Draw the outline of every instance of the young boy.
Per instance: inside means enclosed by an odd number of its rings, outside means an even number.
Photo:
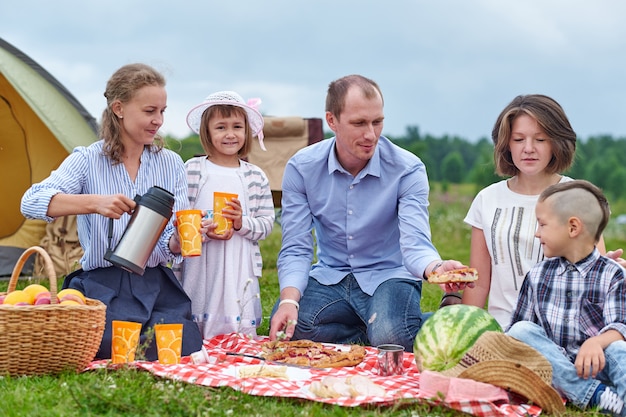
[[[607,200],[599,189],[587,181],[577,180],[551,185],[541,193],[536,206],[537,227],[536,236],[542,245],[546,259],[535,266],[528,272],[521,288],[516,309],[506,333],[543,353],[553,367],[553,385],[565,398],[581,409],[592,408],[617,416],[625,416],[626,378],[626,288],[623,269],[614,261],[601,255],[595,246],[609,219],[610,212]]]

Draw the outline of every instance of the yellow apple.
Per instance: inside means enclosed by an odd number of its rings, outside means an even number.
[[[57,296],[60,303],[66,300],[71,300],[75,301],[80,304],[85,305],[86,303],[86,299],[84,295],[79,291],[75,289],[66,288],[58,292]]]
[[[3,304],[8,305],[17,305],[15,306],[24,305],[31,305],[31,296],[27,293],[22,290],[14,290],[6,295]]]
[[[78,301],[71,299],[65,299],[58,304],[60,305],[84,305]]]
[[[44,286],[40,284],[31,284],[29,285],[23,289],[23,291],[29,294],[31,298],[31,304],[34,304],[34,302],[38,294],[41,293],[48,292],[48,289]]]

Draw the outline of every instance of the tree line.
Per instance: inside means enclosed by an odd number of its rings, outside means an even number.
[[[503,178],[496,175],[493,158],[493,141],[485,137],[476,142],[472,142],[457,136],[443,136],[421,135],[417,126],[408,126],[404,136],[387,136],[396,144],[420,157],[426,166],[430,181],[448,184],[473,183],[478,190]],[[585,179],[599,186],[610,200],[618,200],[626,198],[626,166],[622,161],[626,156],[626,138],[615,138],[610,135],[599,135],[577,140],[576,153],[573,166],[564,174],[577,179]],[[195,155],[204,154],[197,135],[191,135],[181,140],[170,137],[165,138],[168,147],[179,153],[184,161]],[[325,137],[333,137],[332,132],[326,132]]]
[[[503,178],[496,175],[493,154],[494,146],[491,139],[483,138],[474,143],[455,136],[447,136],[437,137],[429,135],[420,135],[418,127],[408,127],[405,137],[390,138],[400,146],[419,156],[426,165],[430,180],[446,183],[473,183],[480,189]],[[562,174],[578,179],[585,179],[599,186],[610,200],[619,200],[626,197],[626,165],[622,162],[626,156],[626,138],[615,138],[610,135],[599,135],[577,140],[574,162],[571,168]]]

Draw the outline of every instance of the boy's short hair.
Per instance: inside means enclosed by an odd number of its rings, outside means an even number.
[[[610,218],[610,210],[608,201],[600,189],[589,181],[581,180],[573,180],[559,183],[549,186],[539,195],[538,202],[543,202],[549,198],[553,198],[552,209],[564,220],[570,217],[576,217],[580,219],[590,231],[594,234],[595,242],[598,242]]]

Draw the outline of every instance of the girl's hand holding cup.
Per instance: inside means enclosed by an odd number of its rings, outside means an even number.
[[[213,222],[216,226],[210,229],[209,230],[209,237],[222,240],[227,240],[231,238],[233,233],[233,229],[239,230],[241,227],[242,211],[240,202],[237,194],[218,192],[214,192],[214,199]]]

